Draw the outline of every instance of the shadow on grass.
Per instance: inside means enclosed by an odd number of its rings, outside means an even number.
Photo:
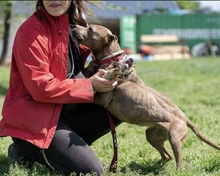
[[[15,162],[15,163],[12,161],[5,155],[0,154],[0,176],[5,175],[14,175],[13,172],[14,169],[16,169],[16,172],[19,172],[19,168],[21,170],[21,174],[25,172],[24,171],[29,175],[31,175],[33,172],[33,175],[37,175],[41,176],[48,175],[54,176],[58,175],[61,176],[63,175],[55,171],[50,170],[44,166],[41,165],[37,163],[25,163]]]
[[[6,94],[7,90],[7,88],[0,84],[0,95],[4,95],[3,96]]]
[[[153,164],[155,165],[138,164],[134,162],[131,162],[128,164],[129,165],[121,169],[122,170],[120,171],[125,173],[126,171],[126,167],[130,167],[128,168],[133,171],[137,171],[139,174],[144,175],[152,174],[155,175],[159,174],[163,169],[163,165]]]
[[[0,169],[0,173],[3,175],[7,175],[9,172],[9,168],[11,163],[8,158],[7,156],[0,154],[0,167],[1,165]]]
[[[206,172],[211,173],[216,172],[220,170],[220,161],[215,159],[214,161],[214,159],[210,159],[209,162],[207,162],[206,166],[204,168]]]

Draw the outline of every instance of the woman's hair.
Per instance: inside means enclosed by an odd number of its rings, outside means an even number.
[[[85,2],[87,2],[92,3],[87,0],[72,0],[71,4],[68,10],[67,11],[69,18],[69,23],[72,25],[78,24],[85,25],[87,23],[85,18],[84,17],[83,13],[87,14],[88,15],[93,15],[93,13],[86,4]],[[44,17],[40,10],[43,6],[44,8],[43,1],[44,0],[38,0],[36,6],[36,10],[40,17],[44,18]]]

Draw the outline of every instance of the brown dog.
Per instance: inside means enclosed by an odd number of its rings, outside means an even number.
[[[188,131],[188,127],[203,141],[215,148],[220,149],[220,147],[205,137],[175,104],[161,93],[156,90],[145,85],[143,81],[137,76],[135,70],[129,66],[133,65],[128,63],[129,67],[118,67],[117,64],[122,65],[130,61],[122,58],[121,56],[122,52],[117,40],[116,36],[112,34],[110,30],[102,26],[96,25],[92,25],[88,28],[76,26],[73,31],[80,43],[90,48],[94,55],[99,68],[105,68],[110,65],[110,69],[116,69],[109,74],[123,73],[123,68],[127,74],[128,73],[124,79],[119,80],[119,84],[113,91],[106,93],[96,93],[95,98],[95,103],[103,106],[109,110],[113,115],[122,121],[125,122],[142,126],[150,126],[146,131],[146,137],[148,141],[153,147],[159,151],[161,158],[160,163],[169,161],[172,157],[166,149],[163,143],[168,139],[172,147],[178,169],[183,167],[181,154],[182,142],[187,137]],[[116,66],[110,64],[116,60]]]

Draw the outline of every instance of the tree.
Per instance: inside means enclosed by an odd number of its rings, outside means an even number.
[[[3,38],[3,42],[2,53],[0,59],[0,65],[4,64],[7,56],[6,55],[8,50],[8,46],[10,31],[11,21],[10,23],[11,19],[12,3],[11,1],[1,1],[0,4],[4,14],[2,15],[4,15],[3,30],[2,34]]]
[[[33,12],[35,5],[36,2],[32,1],[10,1],[6,0],[2,1],[0,0],[0,16],[3,17],[3,18],[2,22],[1,20],[0,18],[0,22],[2,23],[3,20],[3,22],[4,23],[0,25],[0,39],[3,39],[2,51],[0,51],[0,65],[4,64],[7,56],[7,53],[9,45],[10,31],[11,25],[13,20],[17,20],[14,18],[25,18],[27,17]]]
[[[198,10],[200,6],[200,3],[197,1],[186,0],[182,1],[180,0],[176,0],[176,1],[180,7],[181,9],[192,10]]]

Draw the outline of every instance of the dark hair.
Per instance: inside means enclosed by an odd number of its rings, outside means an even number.
[[[87,2],[93,4],[87,0],[70,0],[72,1],[70,6],[68,10],[67,11],[69,18],[69,23],[72,25],[78,24],[85,25],[83,24],[87,23],[85,18],[83,18],[83,13],[87,14],[88,15],[94,15],[94,14],[89,8],[86,4],[85,2]],[[40,17],[45,18],[43,14],[42,14],[40,10],[43,6],[44,8],[43,1],[44,0],[38,0],[36,6],[36,10]],[[79,11],[78,12],[78,13],[75,12]]]

